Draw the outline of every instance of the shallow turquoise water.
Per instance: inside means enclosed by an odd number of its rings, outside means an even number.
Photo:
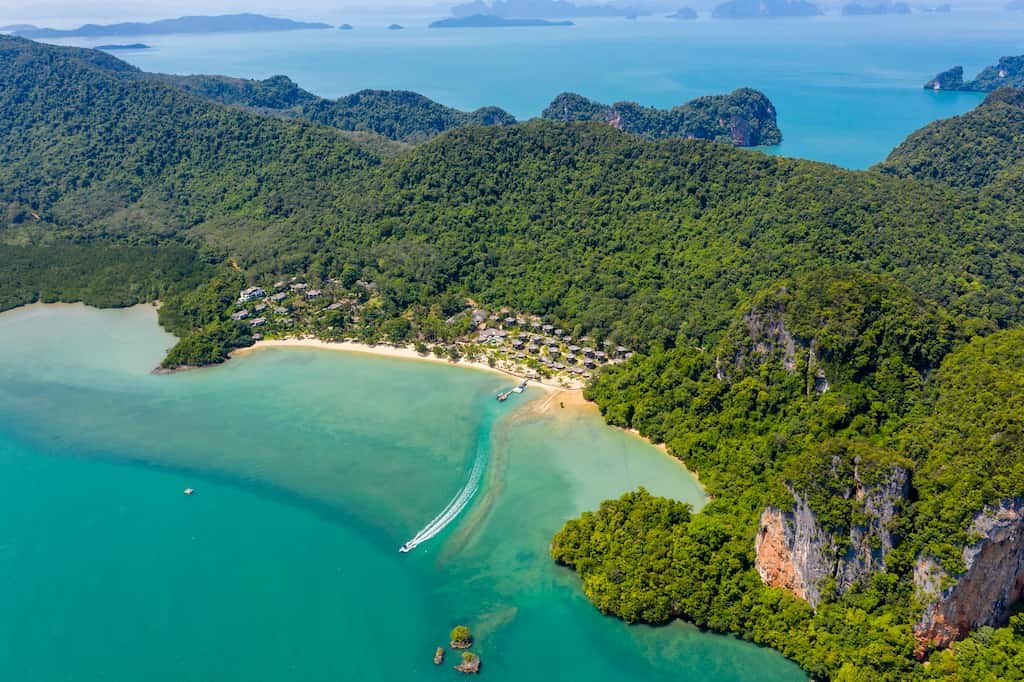
[[[907,134],[933,120],[965,112],[981,101],[976,93],[926,93],[921,86],[939,71],[960,63],[970,76],[1000,56],[1024,52],[1024,12],[957,10],[949,14],[756,21],[581,20],[576,27],[461,30],[430,30],[425,27],[435,17],[320,17],[338,22],[351,21],[357,30],[237,35],[139,37],[155,49],[117,55],[147,70],[177,73],[216,73],[261,78],[284,73],[315,93],[332,98],[364,88],[400,88],[418,91],[449,105],[465,108],[499,104],[521,118],[537,116],[558,92],[570,90],[604,101],[635,100],[647,105],[672,106],[693,98],[746,86],[762,89],[774,101],[785,140],[774,152],[862,169],[883,159]],[[104,43],[103,39],[67,41],[86,47]],[[394,20],[406,26],[402,32],[383,28]],[[135,42],[131,37],[118,37],[116,42]]]
[[[44,682],[241,679],[306,681],[456,679],[449,665],[435,668],[429,658],[457,622],[473,625],[489,680],[521,680],[536,675],[565,680],[803,680],[798,669],[773,652],[678,624],[664,628],[630,627],[597,613],[582,597],[573,574],[552,565],[545,552],[551,535],[565,519],[638,485],[700,505],[703,497],[692,478],[674,461],[585,411],[536,416],[530,391],[501,407],[491,397],[509,381],[495,375],[428,364],[307,350],[273,350],[250,355],[218,368],[162,377],[148,374],[172,339],[157,328],[152,308],[100,312],[81,306],[35,306],[0,315],[0,666],[4,679]],[[487,478],[470,507],[444,533],[406,556],[396,548],[438,512],[459,488],[481,443],[487,458]]]

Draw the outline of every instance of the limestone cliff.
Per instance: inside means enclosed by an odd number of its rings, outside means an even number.
[[[892,467],[868,484],[863,480],[858,470],[854,469],[853,486],[841,492],[850,503],[850,519],[859,519],[844,527],[826,528],[803,495],[790,488],[795,503],[787,512],[769,505],[762,513],[755,545],[757,571],[765,584],[790,590],[796,596],[815,606],[821,602],[823,589],[833,582],[836,593],[842,594],[865,582],[873,572],[883,570],[886,557],[896,543],[890,526],[907,497],[909,473],[903,467]]]
[[[966,571],[951,577],[933,557],[919,556],[914,572],[914,580],[919,596],[928,605],[913,631],[919,643],[918,655],[924,655],[929,649],[944,647],[965,636],[971,629],[982,626],[997,626],[1005,624],[1010,614],[1010,607],[1024,595],[1024,498],[1016,497],[988,507],[976,514],[969,528],[969,535],[977,541],[963,548],[961,555]]]
[[[646,107],[635,102],[621,101],[609,105],[592,100],[575,93],[563,93],[557,96],[542,113],[543,119],[561,121],[598,121],[606,123],[624,132],[653,139],[686,138],[717,140],[739,146],[776,145],[783,139],[777,125],[777,116],[774,106],[763,92],[747,88],[742,88],[728,94],[702,97],[669,109]]]

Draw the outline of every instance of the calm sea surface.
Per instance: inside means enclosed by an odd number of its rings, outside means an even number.
[[[257,34],[157,36],[138,37],[155,49],[117,55],[147,70],[176,73],[216,73],[257,78],[284,73],[312,92],[333,98],[365,88],[414,90],[461,109],[497,104],[521,118],[536,117],[557,93],[568,90],[607,102],[626,99],[666,108],[699,96],[750,86],[763,90],[774,101],[785,140],[775,152],[861,169],[879,161],[910,132],[933,120],[965,112],[981,101],[978,94],[924,92],[921,86],[941,69],[963,64],[969,77],[1002,55],[1024,53],[1024,13],[955,11],[949,14],[755,21],[582,20],[574,27],[427,30],[431,17],[323,17],[338,23],[349,20],[357,29]],[[66,42],[87,47],[110,42],[136,42],[133,37],[78,39]],[[384,29],[394,20],[406,27],[399,32]]]
[[[0,315],[0,666],[4,680],[43,682],[266,680],[298,681],[458,679],[450,665],[434,667],[430,658],[455,623],[473,626],[488,679],[637,680],[800,680],[800,670],[773,652],[678,624],[666,628],[630,627],[601,615],[582,597],[575,575],[551,564],[546,546],[564,520],[639,485],[700,506],[703,493],[680,465],[639,440],[604,425],[595,413],[556,409],[549,417],[535,414],[543,395],[537,388],[500,405],[492,397],[510,382],[497,375],[437,365],[311,350],[280,349],[248,355],[217,368],[167,376],[148,374],[173,339],[158,328],[152,307],[107,312],[78,306],[32,306]],[[479,456],[486,471],[471,504],[443,532],[407,555],[396,549],[438,514],[463,484]]]

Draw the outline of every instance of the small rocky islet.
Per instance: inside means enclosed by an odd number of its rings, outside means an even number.
[[[470,629],[463,625],[458,625],[450,632],[450,645],[452,649],[462,650],[460,663],[453,668],[461,673],[474,674],[479,673],[481,666],[481,658],[476,654],[467,650],[473,645],[473,638]],[[441,665],[444,660],[446,650],[442,647],[437,647],[433,659],[434,665]]]

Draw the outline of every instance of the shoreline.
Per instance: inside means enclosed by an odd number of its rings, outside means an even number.
[[[412,346],[402,347],[385,344],[372,345],[354,341],[329,342],[314,338],[303,337],[297,338],[261,340],[250,346],[232,351],[229,357],[233,358],[268,348],[300,348],[341,352],[359,353],[383,357],[426,362],[487,372],[521,380],[526,378],[531,386],[536,386],[552,394],[562,393],[579,394],[582,399],[582,387],[565,385],[548,380],[528,377],[504,368],[491,366],[485,362],[462,359],[455,361],[430,354],[420,354]]]
[[[670,452],[666,443],[655,443],[649,438],[641,434],[636,428],[613,427],[620,429],[659,450],[665,455],[673,460],[687,472],[695,481],[705,496],[706,500],[705,504],[711,501],[711,497],[703,483],[700,479],[698,473],[688,468],[683,460]],[[608,426],[612,425],[605,422]]]
[[[432,363],[481,371],[517,379],[525,379],[523,375],[482,362],[463,359],[455,361],[430,354],[420,354],[412,346],[400,347],[387,344],[372,345],[354,341],[329,342],[314,338],[267,339],[258,341],[251,346],[234,350],[229,357],[233,358],[272,348],[295,348],[354,353],[382,357]],[[665,443],[656,443],[635,429],[615,426],[604,420],[596,403],[584,398],[582,387],[558,385],[541,379],[529,378],[529,385],[538,387],[546,393],[545,397],[529,409],[534,416],[544,416],[563,409],[575,411],[593,411],[606,426],[620,430],[640,440],[661,452],[685,470],[697,483],[708,499],[707,492],[696,473],[688,469],[682,460],[670,453]]]

